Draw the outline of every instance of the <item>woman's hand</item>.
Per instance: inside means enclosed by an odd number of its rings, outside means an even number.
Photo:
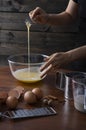
[[[49,17],[47,13],[42,9],[40,7],[36,7],[35,9],[30,12],[29,11],[29,15],[32,21],[36,23],[43,24],[47,24],[48,19]]]
[[[47,58],[46,59],[46,63],[42,66],[40,70],[41,70],[42,74],[41,73],[41,77],[43,77],[48,74],[48,73],[52,71],[53,72],[55,73],[56,72],[60,70],[64,69],[65,66],[69,63],[71,59],[69,53],[63,52],[59,52],[61,53],[55,53],[50,56]]]

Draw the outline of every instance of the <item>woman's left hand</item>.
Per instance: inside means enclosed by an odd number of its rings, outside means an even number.
[[[55,53],[50,56],[47,58],[46,59],[46,63],[42,66],[40,70],[41,70],[42,73],[41,76],[42,77],[51,72],[55,72],[54,73],[63,69],[64,69],[65,66],[70,62],[70,58],[69,53],[63,52],[58,52],[60,53]]]

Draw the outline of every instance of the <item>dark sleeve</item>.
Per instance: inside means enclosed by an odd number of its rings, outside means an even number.
[[[72,0],[77,3],[78,3],[78,0]]]

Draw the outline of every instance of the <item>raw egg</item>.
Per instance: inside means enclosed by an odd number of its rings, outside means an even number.
[[[37,99],[41,99],[43,97],[43,93],[41,89],[39,88],[35,88],[31,91],[37,96]]]
[[[9,96],[6,101],[7,106],[11,109],[15,109],[17,107],[18,103],[18,99],[16,98],[17,97]]]
[[[37,99],[35,94],[31,91],[26,91],[24,95],[24,101],[29,104],[33,104],[37,102]]]

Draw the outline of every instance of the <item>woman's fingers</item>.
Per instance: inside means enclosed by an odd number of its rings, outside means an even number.
[[[32,20],[36,21],[40,21],[40,15],[45,12],[39,7],[36,7],[34,10],[30,11],[29,15]]]
[[[43,65],[41,66],[40,71],[42,71],[48,68],[50,64],[50,61],[47,62]]]
[[[54,67],[54,63],[56,66],[56,62],[55,64],[56,60],[55,59],[56,53],[52,55],[46,59],[47,62],[42,66],[40,70],[42,71],[51,65],[52,66]]]
[[[41,75],[41,78],[45,77],[48,73],[48,71],[49,73],[52,68],[52,65],[49,65],[47,68],[42,71],[40,77]]]
[[[55,73],[59,70],[63,68],[64,68],[64,67],[66,63],[64,64],[66,58],[64,57],[64,53],[54,53],[54,54],[49,57],[48,57],[47,61],[40,69],[41,73],[42,72],[41,76],[43,77],[45,75],[50,72],[54,72]]]

